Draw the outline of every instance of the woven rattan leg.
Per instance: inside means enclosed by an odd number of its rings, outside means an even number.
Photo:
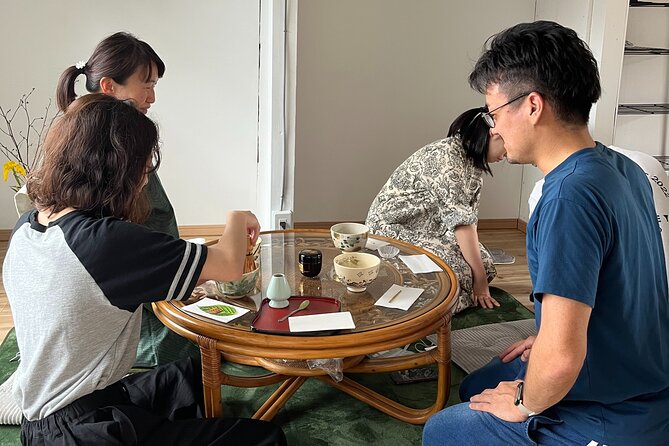
[[[221,359],[221,353],[216,349],[216,340],[199,335],[197,335],[197,342],[200,348],[202,364],[202,374],[205,417],[221,417],[223,413],[221,397],[221,379],[220,375]]]
[[[306,377],[299,376],[297,377],[289,378],[281,384],[278,388],[257,411],[252,418],[267,421],[272,420],[276,414],[286,403],[301,386],[306,381]]]
[[[429,407],[421,409],[414,409],[392,400],[346,377],[340,382],[336,382],[328,376],[317,376],[318,379],[393,417],[405,422],[413,424],[424,424],[430,416],[442,409],[445,405],[450,392],[451,370],[451,356],[450,317],[444,317],[444,324],[437,329],[437,348],[431,351],[432,362],[437,364],[438,374],[437,393],[434,404]]]

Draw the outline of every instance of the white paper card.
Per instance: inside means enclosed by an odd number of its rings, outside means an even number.
[[[366,248],[373,251],[377,250],[379,247],[384,246],[390,244],[389,242],[383,240],[375,239],[369,237],[366,244]]]
[[[329,330],[340,329],[353,329],[355,326],[350,312],[337,312],[333,313],[328,313],[289,317],[288,320],[291,333],[292,332],[303,332]]]
[[[206,297],[197,302],[183,307],[183,310],[194,314],[210,318],[217,321],[227,323],[247,313],[250,310],[213,299]],[[235,311],[235,313],[231,315],[217,315],[204,310],[202,307],[221,306],[232,307]]]
[[[443,270],[427,256],[423,254],[419,255],[412,255],[408,256],[404,255],[400,255],[399,257],[407,266],[414,273],[419,273],[440,272]]]
[[[391,308],[396,308],[407,311],[418,298],[424,290],[419,288],[405,287],[394,284],[375,302],[375,305]],[[391,298],[393,302],[390,302]]]

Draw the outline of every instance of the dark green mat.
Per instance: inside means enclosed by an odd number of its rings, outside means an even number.
[[[422,426],[415,426],[398,421],[315,379],[309,379],[296,393],[273,420],[284,428],[290,446],[307,445],[311,446],[328,445],[346,446],[361,445],[421,445]],[[352,376],[355,380],[389,397],[409,406],[419,408],[431,405],[436,394],[436,382],[431,382],[397,385],[392,381],[389,374]],[[510,294],[491,286],[491,293],[501,304],[500,309],[488,310],[477,308],[464,311],[453,318],[452,325],[453,330],[486,324],[532,318],[533,314],[516,301]],[[278,385],[252,389],[241,389],[224,386],[222,390],[226,416],[250,417]],[[15,335],[13,329],[0,348],[0,381],[4,381],[16,368],[17,364],[8,362],[17,351]],[[19,426],[1,426],[0,431],[0,446],[19,444]],[[452,383],[448,405],[458,403],[458,386],[465,374],[460,368],[452,365]],[[250,367],[225,364],[226,372],[238,374],[261,374],[262,370]]]
[[[0,346],[0,382],[7,380],[14,372],[18,366],[18,361],[9,362],[15,356],[18,351],[15,332],[12,328]],[[20,445],[20,426],[12,426],[2,425],[0,428],[0,446]]]

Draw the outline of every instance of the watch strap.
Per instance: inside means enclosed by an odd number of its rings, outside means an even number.
[[[524,382],[522,381],[518,383],[515,400],[514,403],[522,413],[529,417],[533,416],[539,413],[532,411],[523,405],[523,396]]]
[[[520,403],[516,405],[520,411],[521,412],[529,417],[532,416],[536,415],[539,413],[532,411],[525,406],[521,403]]]

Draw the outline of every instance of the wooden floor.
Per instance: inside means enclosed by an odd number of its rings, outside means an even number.
[[[529,299],[529,295],[532,289],[527,263],[527,259],[525,245],[525,233],[518,230],[497,230],[479,230],[479,240],[486,245],[489,249],[500,248],[504,250],[506,254],[515,256],[515,263],[508,265],[495,265],[497,269],[497,276],[490,284],[504,290],[511,294],[522,304],[533,311],[533,304]]]
[[[528,298],[531,288],[525,250],[525,234],[517,230],[480,230],[479,234],[481,242],[489,248],[502,248],[506,253],[516,257],[515,263],[511,265],[497,265],[498,276],[491,284],[505,290],[511,294],[525,306],[532,309],[532,304]],[[13,326],[13,322],[11,312],[3,285],[0,283],[0,339],[4,339],[6,335]],[[0,264],[4,261],[8,243],[0,241]]]

